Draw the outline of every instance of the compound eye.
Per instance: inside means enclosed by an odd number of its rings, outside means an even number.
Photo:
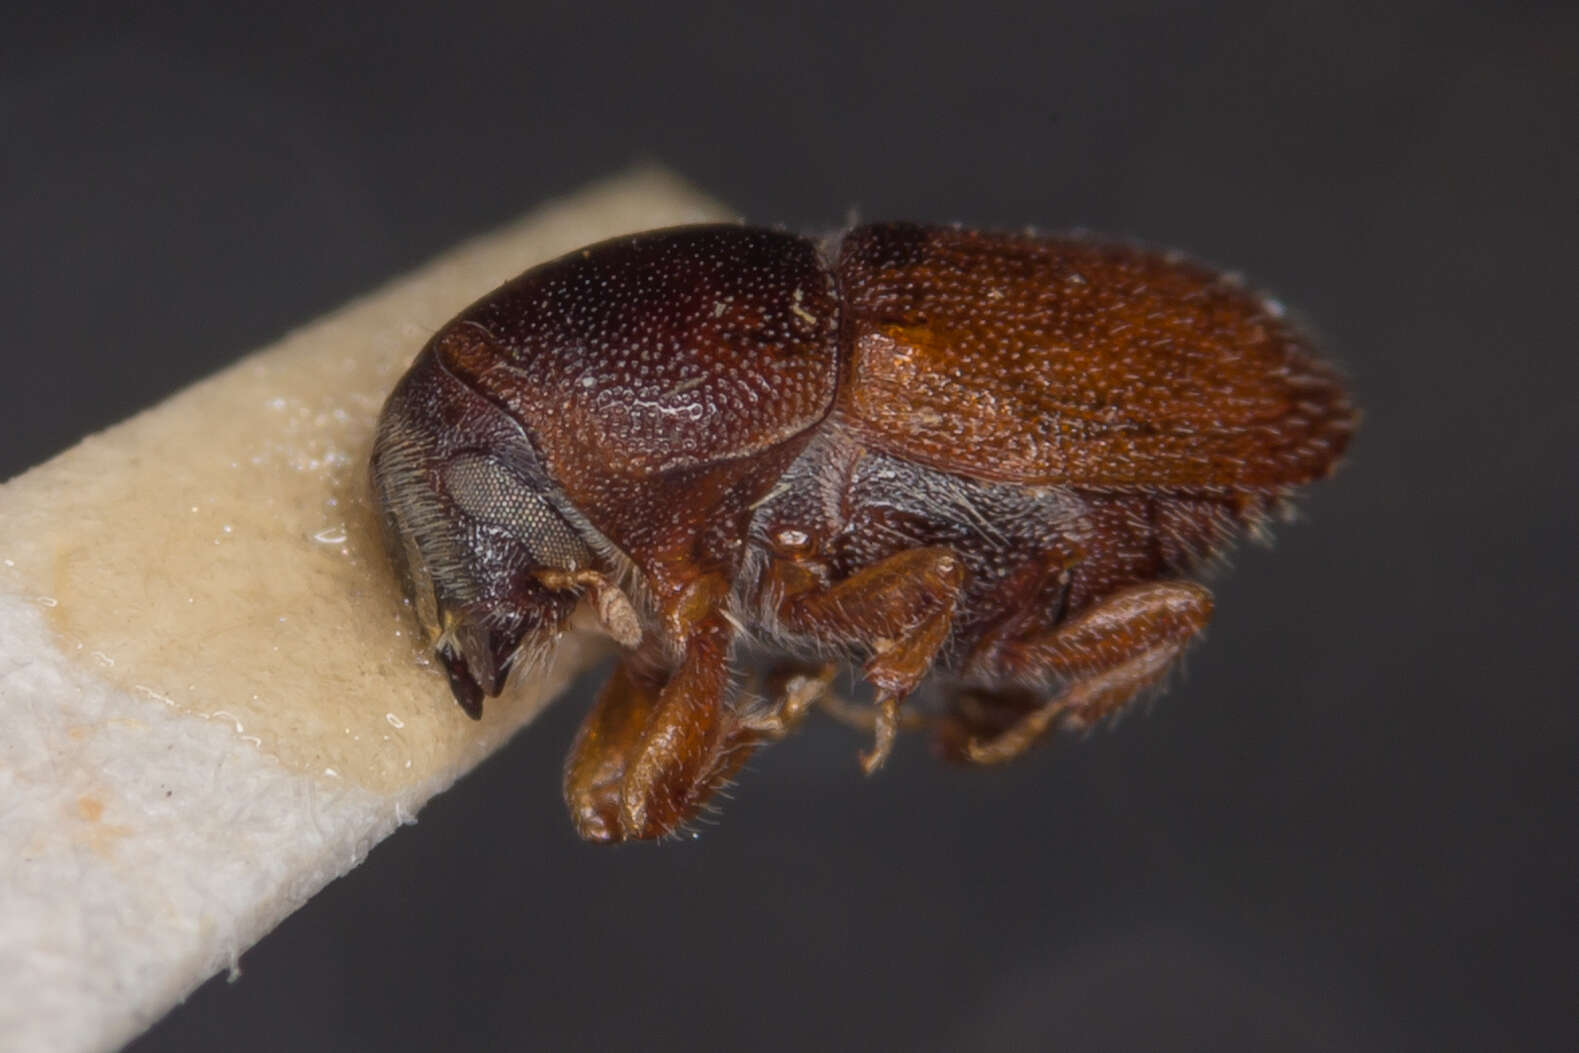
[[[503,530],[524,545],[536,566],[575,571],[585,566],[591,556],[587,547],[542,494],[539,488],[494,458],[482,453],[469,452],[454,456],[443,470],[443,485],[456,507],[476,522]]]

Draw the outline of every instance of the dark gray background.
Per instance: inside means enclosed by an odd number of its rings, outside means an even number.
[[[1576,166],[1579,21],[1571,4],[1046,4],[1020,11],[806,3],[777,16],[667,3],[598,11],[579,4],[382,6],[351,14],[320,1],[187,17],[61,6],[43,22],[11,13],[0,46],[0,317],[5,321],[0,476],[14,473],[466,237],[638,158],[662,159],[758,221],[824,229],[847,215],[1097,228],[1176,245],[1244,270],[1306,314],[1351,373],[1367,420],[1347,466],[1269,550],[1243,549],[1219,591],[1219,616],[1182,684],[1116,732],[1052,746],[1007,771],[961,772],[938,766],[914,740],[870,783],[854,769],[857,737],[824,721],[754,762],[718,825],[693,844],[604,850],[579,845],[560,810],[558,769],[589,684],[245,956],[240,983],[211,982],[138,1044],[138,1050],[423,1048],[970,1049],[1472,1049],[1572,1047],[1576,707],[1574,703]]]

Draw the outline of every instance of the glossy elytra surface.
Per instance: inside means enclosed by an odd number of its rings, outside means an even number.
[[[979,765],[1011,759],[1055,726],[1089,727],[1158,683],[1211,616],[1211,597],[1195,576],[1242,531],[1259,531],[1299,487],[1330,472],[1356,422],[1340,380],[1272,304],[1226,276],[1176,255],[1098,241],[891,224],[856,228],[827,246],[775,231],[729,226],[679,228],[605,242],[530,271],[481,300],[435,335],[384,409],[372,474],[394,558],[461,703],[470,712],[545,659],[577,600],[586,598],[626,653],[582,727],[566,767],[565,795],[579,833],[599,841],[659,837],[686,823],[761,741],[781,736],[818,702],[849,712],[827,693],[837,668],[852,663],[875,689],[869,772],[885,760],[901,723],[900,704],[932,677],[944,701],[928,718],[944,756]],[[775,656],[743,683],[736,668],[746,647]]]

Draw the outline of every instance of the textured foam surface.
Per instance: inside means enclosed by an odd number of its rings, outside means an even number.
[[[525,723],[601,647],[572,633],[550,672],[473,723],[463,717],[423,655],[374,540],[363,471],[378,405],[431,331],[481,293],[536,262],[619,232],[723,217],[719,209],[665,174],[647,170],[594,187],[450,254],[0,487],[0,1049],[76,1050],[112,1047],[130,1038],[245,949]]]

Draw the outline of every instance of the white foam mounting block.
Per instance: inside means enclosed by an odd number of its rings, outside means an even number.
[[[511,735],[602,648],[572,632],[548,673],[472,723],[451,700],[443,677],[428,665],[381,549],[364,491],[372,428],[385,395],[430,334],[472,300],[532,264],[617,233],[728,216],[721,208],[662,171],[642,170],[591,187],[460,248],[0,486],[0,1048],[11,1051],[108,1049],[128,1041],[263,935]]]

